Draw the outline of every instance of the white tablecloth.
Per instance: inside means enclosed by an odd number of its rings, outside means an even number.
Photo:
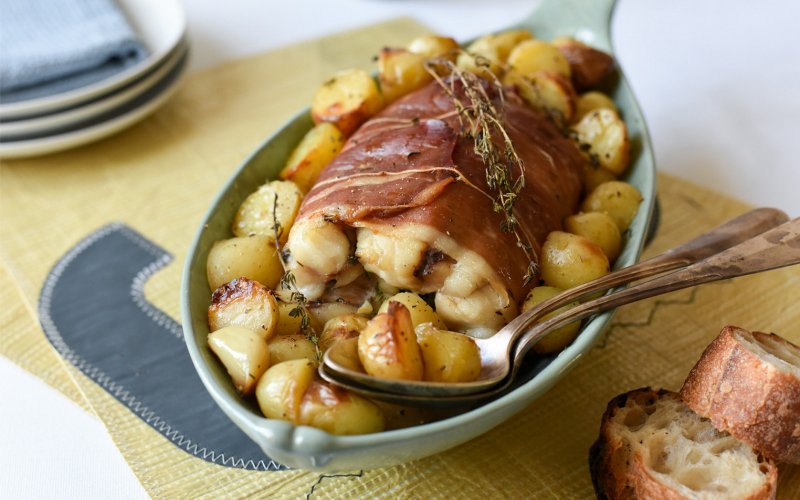
[[[755,204],[781,208],[792,216],[800,216],[800,175],[795,142],[800,135],[800,43],[795,24],[800,15],[800,2],[725,0],[620,0],[613,23],[616,54],[640,101],[652,135],[658,168]],[[102,424],[51,388],[0,357],[0,498],[29,499],[146,499],[146,495],[106,433]],[[441,33],[463,39],[505,27],[531,11],[536,1],[444,0],[389,1],[385,0],[225,0],[183,0],[188,11],[194,70],[310,38],[400,16],[411,16]]]

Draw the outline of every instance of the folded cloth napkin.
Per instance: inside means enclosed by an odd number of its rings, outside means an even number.
[[[114,75],[140,62],[147,57],[147,49],[126,19],[124,14],[114,0],[0,0],[0,103],[16,102],[60,93],[94,83]]]

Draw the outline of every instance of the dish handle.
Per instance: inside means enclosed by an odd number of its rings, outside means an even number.
[[[531,30],[537,38],[547,40],[560,36],[570,36],[606,52],[613,53],[610,34],[612,15],[618,0],[542,0],[538,7],[527,17],[516,26],[520,28],[526,28]]]

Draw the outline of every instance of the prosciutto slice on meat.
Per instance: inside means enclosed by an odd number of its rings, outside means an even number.
[[[516,316],[518,304],[530,288],[523,283],[530,259],[518,244],[518,238],[530,246],[536,261],[543,243],[550,231],[562,229],[562,219],[574,213],[579,203],[583,159],[576,145],[558,132],[546,119],[529,109],[511,88],[506,91],[504,100],[487,85],[487,89],[497,108],[503,110],[506,128],[518,156],[523,160],[526,183],[515,205],[514,214],[519,222],[515,234],[502,231],[503,214],[493,211],[494,192],[487,187],[486,167],[474,149],[474,140],[465,136],[451,97],[435,82],[397,101],[363,125],[349,140],[339,155],[324,170],[304,201],[288,239],[289,264],[303,293],[311,300],[336,300],[336,290],[353,285],[366,270],[377,276],[378,282],[424,294],[434,292],[437,311],[449,327],[480,336],[490,335]],[[458,83],[455,94],[468,103]]]

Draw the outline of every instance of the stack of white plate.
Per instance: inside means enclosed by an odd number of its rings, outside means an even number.
[[[149,56],[138,64],[100,82],[59,94],[0,105],[0,158],[18,158],[41,155],[75,147],[109,136],[141,120],[160,106],[174,93],[187,65],[188,45],[186,38],[186,17],[182,6],[178,0],[116,0],[149,50]]]

